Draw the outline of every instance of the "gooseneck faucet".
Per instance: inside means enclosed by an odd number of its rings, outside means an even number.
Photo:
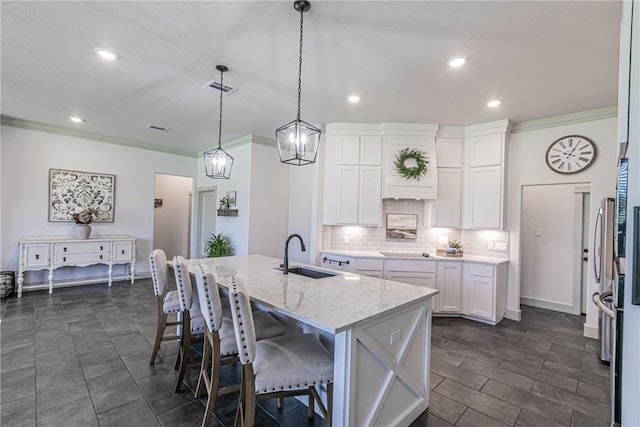
[[[292,238],[296,237],[300,240],[301,248],[301,249],[304,253],[306,250],[305,245],[302,238],[299,234],[290,234],[285,243],[285,247],[283,265],[283,274],[288,274],[288,247],[289,243]]]

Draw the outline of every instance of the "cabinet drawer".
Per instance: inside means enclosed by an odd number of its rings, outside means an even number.
[[[109,253],[110,249],[110,242],[106,241],[94,241],[90,242],[81,242],[59,243],[54,244],[54,255],[63,254],[93,253],[101,253],[105,254]]]
[[[436,271],[437,263],[432,261],[416,260],[385,260],[386,266],[385,271],[416,272],[429,272],[435,273]]]
[[[107,254],[99,253],[59,253],[54,255],[54,264],[60,265],[63,264],[72,264],[95,263],[99,263],[108,262],[109,259]]]
[[[24,269],[35,268],[48,268],[50,253],[49,255],[50,244],[28,244],[23,247],[24,265]]]
[[[471,263],[466,265],[467,270],[471,275],[478,276],[487,277],[491,278],[494,277],[494,273],[495,267],[491,265],[483,264],[473,264]]]
[[[114,242],[113,255],[113,261],[127,261],[133,259],[133,242],[129,241],[123,242]]]
[[[355,269],[358,270],[379,271],[383,271],[384,261],[381,259],[355,259]]]

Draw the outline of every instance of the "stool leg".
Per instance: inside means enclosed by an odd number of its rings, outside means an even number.
[[[210,348],[210,356],[212,360],[211,372],[211,376],[206,383],[208,383],[208,397],[205,412],[203,419],[202,427],[208,427],[215,406],[218,390],[220,374],[220,342],[218,332],[214,331],[213,333],[207,332],[210,336],[209,342]]]
[[[332,419],[333,399],[333,383],[328,383],[327,386],[327,413],[325,418],[325,422],[327,427],[331,427],[332,423]]]
[[[152,365],[155,363],[155,359],[159,350],[165,328],[167,317],[163,310],[163,305],[162,296],[158,296],[158,305],[157,322],[157,326],[154,346],[152,352],[151,358],[149,364]]]
[[[201,368],[195,393],[195,398],[199,398],[201,396],[203,389],[203,385],[205,387],[210,395],[210,391],[206,383],[206,377],[208,374],[208,369],[210,364],[211,356],[210,336],[210,332],[207,328],[204,335],[203,352],[202,359]]]
[[[314,386],[310,386],[308,392],[308,418],[313,420],[314,416],[314,411],[315,413],[314,407],[315,399],[313,394],[311,390]]]
[[[180,363],[177,383],[175,388],[175,392],[179,392],[182,386],[188,363],[189,359],[190,347],[191,330],[190,325],[190,316],[188,311],[185,311],[183,315],[183,329],[181,342],[180,355]]]

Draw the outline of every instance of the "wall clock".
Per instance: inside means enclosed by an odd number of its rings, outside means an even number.
[[[594,142],[590,139],[586,137],[578,135],[570,135],[561,138],[553,142],[549,147],[546,152],[545,160],[549,168],[555,172],[563,174],[572,174],[580,172],[588,168],[594,163],[597,153],[597,148]]]

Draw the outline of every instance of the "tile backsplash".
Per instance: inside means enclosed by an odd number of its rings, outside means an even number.
[[[468,255],[483,256],[506,259],[508,255],[509,232],[505,231],[481,230],[465,230],[449,228],[433,228],[429,226],[431,221],[430,214],[431,201],[385,199],[383,203],[383,224],[379,227],[349,226],[323,226],[323,249],[363,251],[377,251],[384,250],[391,251],[424,252],[435,253],[435,249],[448,240],[458,240],[462,242],[464,252]],[[385,222],[387,213],[412,214],[418,214],[418,227],[416,239],[403,239],[387,238]],[[495,250],[500,248],[503,243],[504,251]]]

